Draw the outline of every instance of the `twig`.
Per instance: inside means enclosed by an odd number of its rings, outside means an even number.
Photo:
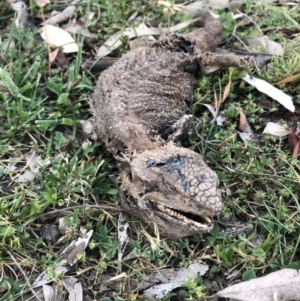
[[[51,75],[51,62],[50,55],[51,51],[48,35],[47,29],[45,26],[44,28],[46,39],[47,48],[48,54],[48,72],[50,78]],[[43,7],[40,7],[43,23],[45,22],[45,17],[43,11]]]
[[[49,18],[49,19],[45,21],[43,19],[43,24],[58,24],[63,22],[71,18],[73,15],[76,8],[77,7],[73,4],[79,4],[77,3],[82,2],[82,0],[73,0],[70,4],[69,6],[68,6],[62,11]]]
[[[63,212],[69,210],[78,209],[82,209],[91,208],[103,210],[110,210],[118,212],[121,212],[126,211],[121,208],[116,206],[115,207],[111,206],[101,205],[77,205],[79,206],[74,206],[66,208],[58,209],[44,213],[41,214],[37,216],[23,224],[23,227],[25,227],[29,224],[34,220],[36,219],[45,216],[43,217],[49,216]]]
[[[13,255],[6,247],[2,245],[2,247],[5,251],[11,258],[14,262],[20,271],[23,275],[23,276],[25,279],[27,284],[29,284],[30,291],[31,291],[34,296],[35,296],[38,301],[42,301],[38,296],[31,286],[30,283],[30,281],[25,272],[21,267]]]
[[[236,34],[236,30],[237,26],[235,26],[233,32],[230,37],[229,40],[233,37],[235,37],[245,48],[249,53],[251,52],[249,48]],[[255,60],[256,59],[251,60],[253,61],[256,69],[258,71],[260,70]]]
[[[238,12],[248,19],[251,21],[249,22],[251,22],[255,25],[262,36],[264,35],[262,31],[256,22],[250,17],[244,13],[238,10]]]

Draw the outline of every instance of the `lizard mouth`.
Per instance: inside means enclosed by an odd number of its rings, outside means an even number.
[[[152,203],[156,208],[157,211],[167,215],[169,217],[178,221],[179,222],[184,223],[195,226],[203,231],[207,230],[208,231],[212,230],[213,225],[211,219],[207,216],[202,216],[189,213],[169,208],[163,205],[155,203]]]

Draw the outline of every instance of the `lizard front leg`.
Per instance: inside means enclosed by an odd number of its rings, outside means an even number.
[[[171,141],[177,145],[180,145],[180,141],[179,140],[184,133],[186,132],[190,125],[192,117],[194,116],[190,115],[186,115],[188,114],[184,115],[173,125],[172,124],[173,133],[168,137],[167,141]]]

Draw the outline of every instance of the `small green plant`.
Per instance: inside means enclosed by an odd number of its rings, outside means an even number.
[[[198,278],[188,278],[185,282],[183,288],[184,286],[184,290],[180,293],[187,299],[185,300],[195,300],[195,298],[200,299],[201,299],[205,298],[206,294],[205,291],[205,287],[203,284],[202,278],[200,277],[196,277]]]

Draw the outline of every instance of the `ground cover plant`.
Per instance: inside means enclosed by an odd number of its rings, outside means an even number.
[[[78,20],[76,24],[89,31],[89,37],[80,32],[74,35],[79,49],[78,53],[59,54],[51,64],[50,49],[41,37],[39,26],[54,10],[61,11],[71,4],[53,0],[41,8],[38,1],[26,1],[32,26],[17,27],[16,21],[20,16],[12,9],[10,1],[0,3],[0,67],[0,300],[26,300],[33,296],[28,286],[43,272],[55,283],[62,287],[64,274],[54,268],[62,260],[61,251],[80,236],[80,227],[95,231],[84,252],[77,255],[77,261],[68,272],[82,284],[85,300],[142,300],[146,298],[136,288],[145,276],[163,268],[186,268],[196,262],[208,264],[208,270],[205,275],[187,279],[182,287],[168,293],[162,300],[203,300],[216,292],[237,282],[252,279],[286,267],[300,269],[299,246],[300,196],[297,128],[299,121],[299,72],[300,68],[299,45],[299,6],[288,4],[257,5],[248,0],[237,10],[215,10],[224,26],[224,48],[248,52],[245,38],[266,36],[284,47],[284,55],[269,57],[268,63],[254,70],[254,75],[265,80],[293,97],[296,112],[292,113],[268,96],[242,81],[245,72],[231,69],[208,76],[199,75],[199,84],[195,92],[195,104],[191,107],[196,120],[182,141],[183,145],[201,154],[209,165],[219,175],[224,207],[211,233],[179,239],[160,238],[134,216],[127,216],[129,241],[122,259],[118,260],[119,241],[117,225],[120,211],[116,186],[109,176],[117,174],[118,167],[115,161],[105,150],[100,141],[89,140],[83,132],[80,121],[88,119],[90,114],[87,102],[93,90],[98,75],[83,67],[88,60],[95,60],[95,46],[99,47],[114,34],[130,26],[138,26],[144,19],[148,26],[170,27],[192,18],[183,11],[181,2],[147,1],[77,1],[72,19]],[[280,137],[262,133],[268,122],[276,123],[288,131],[288,135]],[[252,140],[243,141],[240,137],[242,118],[246,118],[254,133]],[[129,38],[121,37],[121,45],[109,55],[115,60],[129,49]],[[201,104],[215,104],[217,115],[225,118],[221,127],[207,108]],[[66,230],[63,235],[57,232],[58,218],[63,218]],[[67,19],[59,25],[63,29],[72,23]],[[236,20],[232,16],[242,12],[244,17]],[[193,29],[191,25],[180,32],[187,32]]]

